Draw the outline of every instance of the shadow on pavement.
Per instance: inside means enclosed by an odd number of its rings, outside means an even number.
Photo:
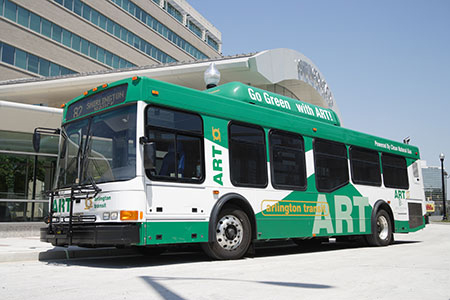
[[[244,280],[224,278],[213,278],[191,277],[162,277],[144,276],[140,276],[141,280],[142,279],[150,286],[163,298],[169,300],[180,300],[185,299],[178,294],[170,290],[167,286],[170,286],[170,281],[214,281],[218,283],[232,282],[249,283],[253,283],[271,285],[285,287],[297,288],[320,289],[326,289],[333,288],[333,286],[319,284],[303,283],[293,282],[271,281]]]
[[[196,246],[185,247],[178,249],[171,249],[163,254],[154,256],[137,254],[137,251],[128,255],[101,257],[62,259],[60,260],[48,261],[47,264],[52,265],[71,265],[86,266],[98,268],[114,269],[135,268],[179,264],[202,262],[211,261],[211,259],[203,253],[198,245]],[[330,242],[312,246],[299,246],[290,241],[274,241],[263,243],[259,242],[255,245],[256,250],[254,254],[248,254],[247,257],[257,258],[266,257],[304,254],[321,252],[336,251],[368,247],[363,244],[356,242]],[[420,241],[396,241],[391,247],[398,245],[416,243]]]

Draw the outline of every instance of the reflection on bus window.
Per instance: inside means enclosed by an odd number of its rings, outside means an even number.
[[[147,111],[148,138],[155,143],[156,151],[156,160],[154,168],[146,170],[149,177],[155,180],[162,180],[186,182],[201,182],[203,179],[203,135],[202,120],[198,115],[151,106]]]

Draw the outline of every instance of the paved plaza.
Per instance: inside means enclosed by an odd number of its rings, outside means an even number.
[[[418,232],[406,235],[395,234],[396,243],[390,247],[373,248],[343,243],[327,243],[319,247],[304,249],[290,244],[259,247],[255,256],[235,261],[211,261],[201,251],[173,251],[157,257],[145,257],[122,252],[120,257],[105,256],[101,258],[66,259],[41,261],[31,258],[0,263],[0,299],[47,299],[51,298],[74,299],[92,299],[96,298],[113,299],[446,299],[450,299],[450,225],[435,223]],[[0,251],[4,251],[6,239],[2,239]],[[57,249],[38,249],[44,254]],[[82,251],[77,248],[66,251]]]

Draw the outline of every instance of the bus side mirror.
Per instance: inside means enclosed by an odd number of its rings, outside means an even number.
[[[35,130],[34,132],[32,141],[34,150],[35,152],[39,152],[40,148],[40,142],[41,138],[40,133]]]
[[[41,133],[55,135],[59,135],[61,131],[60,129],[56,129],[40,127],[36,127],[34,131],[32,140],[33,146],[35,152],[39,152],[40,148],[41,137]]]
[[[144,159],[144,168],[147,170],[154,170],[156,167],[156,149],[155,144],[154,142],[150,142],[147,137],[141,137],[140,139],[140,143],[142,144],[144,149],[143,153]]]

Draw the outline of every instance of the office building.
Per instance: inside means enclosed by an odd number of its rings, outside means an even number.
[[[432,213],[432,215],[443,215],[443,204],[442,181],[442,174],[441,167],[431,166],[427,166],[426,162],[422,160],[422,170],[424,185],[425,198],[429,201],[434,201],[435,207],[435,212]],[[448,192],[447,185],[447,181],[448,175],[446,171],[444,171],[444,178],[446,197],[447,210],[449,210]]]
[[[24,0],[0,0],[0,81],[19,78],[58,76],[104,70],[120,69],[151,65],[163,65],[181,62],[201,60],[220,57],[221,49],[221,33],[184,0],[38,0],[34,1]]]

